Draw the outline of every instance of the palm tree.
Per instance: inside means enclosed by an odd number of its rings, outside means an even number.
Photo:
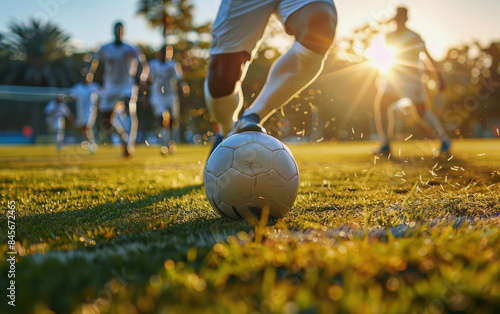
[[[182,37],[185,32],[196,30],[192,24],[193,18],[191,13],[194,6],[192,5],[190,0],[139,0],[137,14],[145,16],[153,27],[161,26],[166,45],[167,36],[172,35],[177,35]]]
[[[6,84],[45,86],[69,86],[76,81],[78,77],[72,66],[72,62],[68,56],[71,50],[70,37],[55,25],[51,23],[42,23],[36,20],[32,20],[28,23],[14,22],[10,23],[9,28],[9,32],[4,41],[9,50],[9,54],[10,62],[0,70],[0,75]]]

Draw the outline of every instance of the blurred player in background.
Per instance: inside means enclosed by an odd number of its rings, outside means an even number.
[[[381,146],[374,153],[390,155],[390,140],[394,133],[394,111],[392,106],[400,99],[407,98],[411,100],[415,106],[419,117],[424,121],[434,130],[441,140],[441,153],[447,153],[451,145],[451,140],[445,131],[441,123],[430,107],[434,104],[426,100],[421,80],[422,75],[419,64],[422,53],[428,61],[430,70],[438,80],[440,91],[445,90],[445,85],[441,75],[437,70],[437,64],[429,54],[421,37],[406,26],[408,19],[407,9],[399,6],[394,20],[397,26],[397,30],[386,35],[386,48],[394,54],[394,62],[387,74],[382,77],[375,100],[375,115],[377,131],[382,142]]]
[[[205,98],[208,109],[213,119],[220,124],[221,133],[217,137],[212,150],[227,136],[238,132],[249,131],[264,131],[261,126],[277,109],[286,104],[296,95],[314,81],[322,70],[325,58],[335,36],[337,17],[336,9],[332,0],[254,0],[244,1],[222,0],[213,28],[213,38],[210,54],[209,70],[205,83]],[[271,14],[276,14],[284,26],[287,33],[295,37],[295,41],[291,48],[274,63],[268,76],[267,81],[260,93],[238,122],[234,123],[243,103],[241,85],[249,65],[253,58]]]
[[[134,152],[138,124],[137,113],[137,103],[139,87],[138,84],[137,69],[140,63],[142,67],[142,71],[140,75],[140,81],[146,81],[148,74],[148,69],[146,59],[144,55],[136,49],[122,41],[124,27],[121,22],[117,22],[114,27],[115,41],[101,47],[93,59],[91,67],[87,76],[87,81],[92,82],[96,70],[100,61],[104,61],[103,87],[101,91],[101,101],[99,106],[99,110],[103,117],[101,123],[108,134],[112,130],[112,126],[118,132],[121,138],[123,151],[123,156],[128,157]],[[131,120],[129,132],[125,131],[124,121],[127,117],[127,113]]]
[[[82,135],[86,137],[89,143],[89,151],[92,153],[96,152],[97,148],[93,130],[95,121],[97,114],[99,84],[92,82],[90,82],[84,77],[82,82],[75,84],[70,91],[70,96],[75,100],[76,106],[76,118],[75,125],[79,130]]]
[[[161,147],[161,154],[176,153],[176,149],[175,137],[179,128],[180,104],[178,93],[178,86],[180,87],[184,97],[189,97],[190,89],[184,79],[181,65],[173,59],[174,50],[172,46],[164,47],[157,53],[157,57],[149,62],[148,65],[150,70],[151,84],[149,99],[155,118],[160,124],[161,131],[160,135]]]
[[[59,94],[55,100],[50,101],[44,109],[44,112],[46,116],[46,121],[48,126],[51,131],[56,133],[56,146],[57,152],[61,150],[63,145],[65,133],[66,119],[67,118],[73,123],[75,119],[71,111],[67,105],[67,96],[63,94]]]

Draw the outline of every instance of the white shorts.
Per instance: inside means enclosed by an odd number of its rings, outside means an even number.
[[[153,113],[157,117],[162,116],[163,112],[168,111],[175,119],[179,118],[180,112],[179,98],[175,95],[167,96],[162,95],[162,96],[155,94],[151,94],[149,101],[152,107]]]
[[[334,6],[333,0],[222,0],[212,31],[213,38],[210,50],[211,55],[247,51],[252,57],[268,23],[270,17],[274,12],[284,26],[291,14],[292,14],[306,5],[315,2],[325,2]]]
[[[55,132],[66,129],[65,128],[65,122],[66,122],[64,117],[47,117],[46,120],[47,125],[49,130],[52,132]]]
[[[403,98],[409,98],[412,102],[416,104],[420,104],[425,103],[425,97],[422,85],[419,81],[414,80],[402,79],[392,79],[382,78],[379,82],[378,91],[386,95],[396,97],[400,99]]]
[[[109,84],[104,86],[100,93],[101,97],[101,101],[99,107],[99,112],[108,112],[113,110],[118,102],[123,101],[127,98],[131,96],[132,88],[132,84],[127,84],[119,85]]]

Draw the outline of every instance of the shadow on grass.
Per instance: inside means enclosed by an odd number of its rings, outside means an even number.
[[[98,205],[92,208],[52,213],[43,213],[27,216],[21,216],[17,218],[17,231],[18,239],[25,240],[30,244],[40,242],[41,239],[46,239],[50,242],[68,243],[68,241],[60,241],[62,237],[67,237],[70,241],[82,237],[88,237],[101,240],[114,238],[120,234],[126,234],[178,227],[183,225],[196,227],[207,224],[227,221],[227,219],[217,217],[216,212],[212,213],[176,207],[160,209],[156,208],[151,209],[152,205],[174,198],[178,198],[201,191],[202,184],[167,190],[161,193],[145,197],[136,201],[126,200],[119,200]]]
[[[245,222],[219,217],[215,212],[207,214],[194,210],[180,219],[182,208],[175,210],[167,210],[151,215],[144,208],[152,204],[171,198],[181,197],[201,191],[201,185],[194,185],[170,190],[135,201],[125,201],[102,204],[93,208],[49,214],[42,214],[19,218],[18,225],[24,234],[19,239],[29,234],[31,241],[38,242],[43,237],[48,237],[49,246],[43,254],[39,253],[31,254],[21,258],[18,265],[24,271],[17,277],[18,285],[25,287],[18,295],[20,313],[31,311],[36,303],[44,304],[57,312],[70,312],[85,302],[103,296],[107,291],[110,279],[123,285],[131,284],[141,286],[149,281],[150,276],[157,274],[163,269],[166,260],[185,261],[192,267],[199,268],[215,243],[222,241],[242,230],[248,231],[252,227]],[[188,250],[196,246],[195,257]]]

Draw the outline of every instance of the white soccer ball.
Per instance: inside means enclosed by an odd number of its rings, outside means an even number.
[[[281,142],[275,138],[266,134],[257,132],[245,132],[231,136],[226,139],[214,150],[207,163],[204,174],[204,180],[206,195],[212,207],[221,215],[237,219],[244,218],[250,221],[260,218],[263,208],[268,207],[270,217],[282,217],[290,210],[297,196],[299,181],[298,167],[289,149]]]

